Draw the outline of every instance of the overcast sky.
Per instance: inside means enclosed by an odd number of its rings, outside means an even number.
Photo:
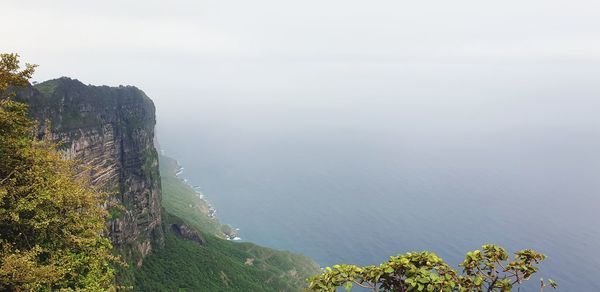
[[[527,1],[354,1],[348,0],[260,1],[157,1],[153,0],[133,1],[67,1],[63,0],[43,1],[4,0],[0,12],[3,24],[0,28],[2,39],[1,50],[21,53],[26,60],[41,64],[37,78],[48,78],[63,74],[74,74],[97,81],[114,82],[112,68],[121,69],[122,64],[142,66],[146,63],[176,63],[189,61],[234,62],[274,62],[297,61],[324,62],[427,62],[520,61],[524,58],[539,60],[598,62],[600,58],[600,1],[557,1],[549,0]]]
[[[3,0],[0,12],[0,51],[21,53],[22,60],[40,65],[34,79],[39,81],[64,76],[80,79],[85,83],[114,85],[131,84],[141,88],[156,101],[162,113],[189,111],[189,107],[176,108],[173,104],[197,99],[197,106],[205,106],[208,100],[251,100],[252,105],[265,96],[294,102],[299,97],[324,99],[343,96],[368,95],[374,91],[383,96],[405,97],[404,104],[412,103],[406,96],[406,88],[437,84],[442,88],[435,96],[465,91],[466,84],[478,83],[482,93],[497,88],[490,85],[500,78],[507,78],[507,94],[528,84],[530,91],[522,90],[520,95],[544,87],[562,85],[552,90],[579,90],[595,94],[600,62],[600,1],[557,1],[553,0],[519,1],[380,1],[324,0],[285,1],[281,0],[199,1],[114,0],[98,1],[63,0],[43,1]],[[450,82],[457,74],[464,77],[456,85]],[[538,73],[541,78],[532,78],[530,72]]]

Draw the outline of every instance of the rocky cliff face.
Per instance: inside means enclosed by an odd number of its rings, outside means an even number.
[[[151,249],[163,245],[164,238],[161,222],[161,207],[160,202],[161,192],[157,153],[153,143],[155,120],[155,109],[151,100],[140,90],[131,86],[110,87],[85,85],[79,81],[63,77],[36,85],[19,92],[16,99],[27,102],[30,106],[30,115],[41,122],[41,132],[50,125],[52,138],[62,143],[62,147],[69,157],[79,160],[88,166],[93,183],[115,193],[114,197],[126,210],[110,210],[113,218],[109,223],[109,231],[115,247],[123,251],[127,258],[134,260],[140,265],[143,258]]]

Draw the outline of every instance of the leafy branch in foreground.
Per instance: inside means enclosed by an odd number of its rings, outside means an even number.
[[[477,250],[467,253],[465,260],[460,265],[464,270],[460,274],[434,253],[426,252],[411,252],[401,255],[391,257],[389,261],[376,266],[370,266],[360,267],[352,265],[336,265],[326,268],[324,272],[309,279],[309,291],[336,291],[337,287],[344,287],[349,291],[354,285],[375,291],[441,291],[445,292],[458,291],[509,291],[530,278],[538,269],[537,265],[545,259],[544,255],[532,250],[522,250],[515,253],[513,261],[509,261],[509,256],[505,249],[496,245],[483,245],[481,250]],[[549,286],[556,289],[557,285],[553,280],[549,279],[547,284],[542,278],[540,287],[540,291]]]
[[[0,56],[0,98],[2,93],[4,93],[9,87],[14,86],[24,86],[28,84],[28,79],[30,79],[34,72],[37,65],[26,64],[24,69],[20,69],[19,54],[13,54],[1,53]]]

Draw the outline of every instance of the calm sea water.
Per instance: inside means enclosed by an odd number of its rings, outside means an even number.
[[[600,291],[600,123],[598,115],[600,88],[588,78],[595,69],[539,67],[525,69],[498,65],[494,68],[447,65],[436,69],[408,68],[393,70],[372,67],[350,70],[340,77],[325,69],[314,77],[306,76],[276,90],[244,86],[240,88],[214,87],[180,108],[164,103],[179,114],[162,113],[159,101],[159,139],[166,152],[181,162],[191,183],[199,186],[216,208],[221,221],[239,228],[242,239],[271,247],[306,254],[324,266],[336,263],[374,264],[385,260],[391,255],[410,251],[431,250],[456,266],[467,252],[487,243],[497,243],[512,251],[524,248],[537,249],[549,256],[530,289],[538,285],[539,276],[555,278],[563,291]],[[369,72],[382,78],[364,78]]]

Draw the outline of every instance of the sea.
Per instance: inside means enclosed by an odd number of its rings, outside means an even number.
[[[488,243],[499,244],[511,252],[523,249],[535,249],[549,256],[533,279],[520,291],[539,291],[539,277],[556,279],[560,291],[600,291],[600,94],[599,67],[582,64],[366,64],[354,65],[292,64],[285,68],[249,64],[244,72],[252,81],[191,84],[187,93],[166,101],[157,100],[159,141],[166,154],[178,160],[185,168],[185,175],[192,185],[197,185],[216,209],[216,215],[221,221],[239,229],[238,235],[244,241],[307,255],[323,266],[344,263],[365,265],[379,263],[394,255],[412,251],[431,250],[457,268],[466,253]]]

